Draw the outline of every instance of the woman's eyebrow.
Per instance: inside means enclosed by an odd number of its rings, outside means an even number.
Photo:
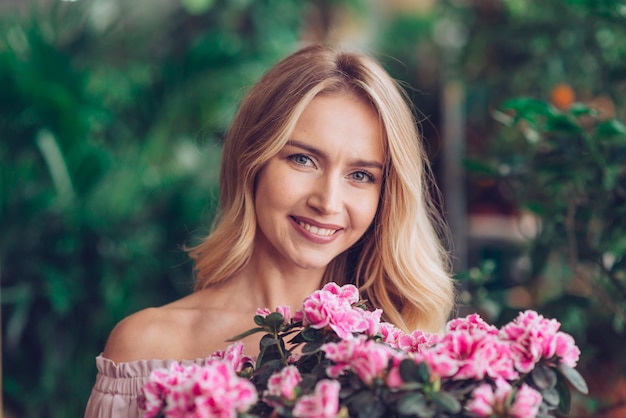
[[[314,155],[316,155],[322,158],[326,158],[328,157],[326,153],[313,146],[301,142],[296,140],[289,140],[286,145],[294,146]],[[350,161],[349,164],[350,166],[359,167],[365,167],[378,169],[382,170],[384,165],[380,162],[372,160],[356,159]]]
[[[300,148],[307,152],[321,157],[326,158],[327,156],[324,152],[318,149],[313,146],[306,144],[296,140],[288,140],[287,145],[293,146],[299,148]]]

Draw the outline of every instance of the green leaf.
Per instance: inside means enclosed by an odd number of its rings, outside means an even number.
[[[416,364],[413,360],[405,359],[401,361],[399,367],[399,371],[402,378],[405,382],[409,382],[428,383],[430,378],[430,374],[428,366],[424,363]]]
[[[282,328],[284,321],[284,317],[281,313],[275,312],[271,312],[265,319],[265,325],[269,327],[272,331],[277,332]]]
[[[313,354],[319,351],[321,347],[324,343],[323,341],[313,341],[315,342],[310,342],[305,344],[302,348],[302,353],[305,354]]]
[[[418,392],[409,392],[407,395],[402,397],[398,402],[397,407],[397,411],[402,415],[416,416],[423,417],[428,416],[428,413],[433,413],[429,409],[427,402],[423,394]]]
[[[578,102],[573,104],[572,105],[569,110],[571,114],[575,117],[577,117],[589,115],[593,116],[597,115],[598,111],[596,109],[588,107],[588,106],[582,103]]]
[[[559,406],[559,393],[555,387],[547,390],[542,390],[541,393],[544,403],[548,405],[550,409],[554,409],[558,404]]]
[[[261,364],[258,362],[255,370],[253,373],[254,380],[259,384],[266,384],[269,377],[284,366],[284,363],[279,359],[275,359],[266,361]]]
[[[275,339],[271,335],[267,335],[262,338],[260,345],[260,352],[257,359],[256,368],[271,361],[277,360],[282,362],[283,358],[279,349],[281,346],[280,341]]]
[[[265,317],[261,315],[255,315],[254,317],[254,321],[256,325],[263,326],[265,323]]]
[[[420,363],[418,366],[418,376],[421,382],[426,383],[430,382],[430,370],[427,364],[425,363]]]
[[[417,364],[412,361],[413,360],[405,359],[401,361],[399,367],[399,371],[400,375],[405,382],[418,382],[418,368]]]
[[[577,370],[566,365],[562,363],[557,366],[557,368],[559,371],[576,390],[583,394],[588,394],[588,387],[586,382]]]
[[[260,346],[264,348],[268,348],[268,347],[277,345],[279,344],[279,340],[274,338],[272,335],[267,334],[261,339],[260,344]]]
[[[300,334],[305,341],[313,342],[314,341],[318,341],[323,338],[323,335],[321,331],[313,328],[307,327],[308,328],[304,328]]]
[[[572,134],[580,133],[584,130],[569,117],[565,115],[560,114],[556,114],[549,117],[546,126],[547,130],[553,131],[566,132]]]
[[[235,336],[227,340],[227,342],[231,342],[240,340],[250,335],[254,334],[258,332],[262,332],[265,330],[264,329],[260,327],[256,327]]]
[[[622,135],[626,135],[626,125],[618,120],[615,119],[604,122],[597,126],[596,131],[596,135],[600,137],[603,136]]]
[[[516,98],[510,99],[503,103],[502,108],[512,110],[522,114],[527,113],[545,113],[543,114],[553,113],[550,106],[547,102],[533,98],[525,97],[520,97]]]
[[[386,408],[379,397],[374,395],[370,390],[363,390],[350,397],[346,402],[350,411],[355,411],[358,418],[372,418],[385,417]]]
[[[561,414],[565,415],[569,414],[571,402],[571,393],[568,385],[563,375],[559,375],[559,377],[557,380],[556,389],[558,393],[559,397],[559,401],[558,410]]]
[[[440,391],[441,392],[433,392],[432,396],[434,403],[442,408],[446,411],[455,414],[461,411],[461,404],[454,396],[449,393]]]
[[[549,390],[555,387],[557,381],[557,377],[556,373],[553,368],[546,366],[542,365],[538,365],[531,371],[531,376],[532,380],[539,389],[545,390]]]
[[[516,112],[515,121],[519,121],[521,119],[527,120],[532,125],[536,125],[536,122],[540,119],[538,116],[545,118],[546,117],[557,115],[558,113],[548,102],[532,98],[520,97],[522,98],[516,98],[506,101],[502,106],[503,109],[508,110],[512,110]]]

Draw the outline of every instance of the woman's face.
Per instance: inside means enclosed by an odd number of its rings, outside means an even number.
[[[303,269],[324,269],[332,259],[353,245],[367,230],[376,213],[381,191],[384,157],[382,130],[377,114],[370,106],[348,94],[317,96],[306,108],[297,122],[289,141],[277,155],[270,159],[257,178],[255,197],[255,208],[258,226],[253,257],[260,256],[287,269],[295,267]]]

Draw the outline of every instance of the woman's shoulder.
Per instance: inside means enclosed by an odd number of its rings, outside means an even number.
[[[117,363],[156,358],[162,358],[161,354],[155,351],[159,345],[159,340],[163,346],[163,337],[167,332],[169,318],[162,308],[148,308],[135,313],[125,318],[116,325],[110,334],[103,353],[104,357]]]
[[[246,324],[236,312],[226,312],[213,306],[211,294],[193,294],[161,307],[144,309],[133,314],[120,321],[111,332],[103,353],[104,357],[116,363],[130,362],[141,360],[192,360],[210,355],[215,351],[223,349],[228,345],[227,339],[254,326],[253,322]]]
[[[130,315],[118,323],[111,332],[103,353],[104,357],[118,363],[139,360],[164,359],[183,359],[185,347],[189,345],[189,339],[194,333],[194,329],[200,311],[189,302],[189,296],[164,306],[147,308]]]

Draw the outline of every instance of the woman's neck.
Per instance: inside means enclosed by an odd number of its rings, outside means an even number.
[[[320,287],[324,271],[319,269],[315,270],[295,268],[285,269],[259,258],[253,257],[243,269],[229,280],[242,292],[241,296],[258,307],[273,310],[278,306],[288,305],[294,310],[300,308],[303,300]]]

